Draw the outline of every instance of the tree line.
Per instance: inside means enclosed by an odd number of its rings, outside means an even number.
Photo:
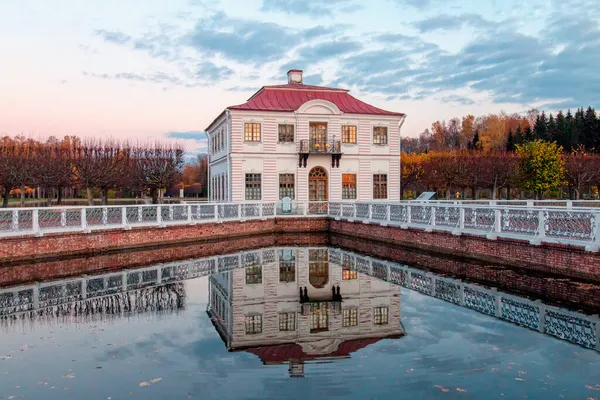
[[[140,144],[132,145],[128,142],[111,139],[84,139],[74,136],[68,136],[60,140],[53,136],[44,142],[21,136],[13,138],[7,136],[0,138],[0,191],[3,197],[2,206],[7,208],[11,191],[16,188],[20,193],[21,207],[25,202],[26,188],[41,187],[49,194],[48,201],[55,197],[60,205],[64,189],[74,187],[85,191],[89,206],[93,204],[93,190],[101,191],[102,204],[108,204],[108,194],[110,190],[119,189],[141,194],[150,193],[154,204],[158,203],[162,189],[170,187],[180,181],[184,164],[184,150],[180,145],[156,142],[151,144]]]
[[[529,110],[525,115],[500,113],[476,117],[470,114],[460,118],[453,118],[448,121],[435,121],[432,125],[431,129],[427,129],[415,138],[402,138],[402,148],[405,153],[426,153],[430,151],[451,151],[463,149],[479,150],[485,152],[514,152],[517,145],[538,140],[557,143],[566,153],[582,149],[591,153],[600,153],[600,121],[594,108],[590,106],[585,110],[581,107],[573,115],[569,109],[566,113],[559,111],[555,116],[551,113],[540,112],[536,109]]]
[[[401,161],[402,167],[401,178],[403,194],[408,190],[442,190],[449,199],[455,189],[463,192],[463,198],[468,190],[473,198],[477,198],[478,191],[483,189],[489,192],[492,198],[497,198],[502,190],[507,198],[516,195],[520,197],[531,195],[541,198],[545,194],[558,197],[562,188],[567,188],[570,199],[579,199],[586,190],[591,196],[596,197],[600,183],[600,120],[592,106],[586,109],[580,108],[575,113],[559,111],[556,116],[534,109],[528,111],[525,115],[500,113],[476,117],[470,114],[461,118],[454,118],[449,121],[437,121],[432,124],[431,130],[427,129],[416,138],[403,138]]]
[[[401,185],[403,197],[407,197],[409,190],[415,193],[421,191],[434,191],[442,193],[448,200],[458,192],[464,197],[478,198],[483,189],[493,200],[502,197],[507,199],[533,197],[541,198],[545,195],[560,197],[560,192],[563,187],[567,190],[570,199],[580,199],[587,190],[591,197],[596,197],[600,184],[600,154],[590,153],[581,148],[570,153],[564,153],[563,149],[554,142],[536,140],[516,145],[514,152],[485,152],[469,149],[450,151],[431,151],[427,153],[401,153]]]

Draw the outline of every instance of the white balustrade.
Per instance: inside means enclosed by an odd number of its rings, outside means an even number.
[[[174,205],[149,205],[27,208],[0,209],[0,238],[30,235],[40,236],[46,233],[73,232],[89,232],[94,230],[194,224],[252,219],[329,217],[339,220],[355,221],[431,231],[444,231],[459,235],[465,233],[487,237],[491,239],[506,238],[529,240],[532,244],[539,244],[543,242],[569,244],[583,246],[589,251],[600,251],[600,208],[578,206],[594,202],[588,201],[553,202],[543,201],[514,202],[498,201],[493,205],[476,202],[437,201],[429,202],[408,201],[392,202],[302,202],[294,201],[288,212],[282,212],[282,204],[278,202],[178,204]]]

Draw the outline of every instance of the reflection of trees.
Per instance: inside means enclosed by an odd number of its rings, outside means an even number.
[[[87,319],[102,319],[152,312],[156,314],[172,312],[185,309],[186,292],[183,281],[154,287],[150,287],[93,298],[56,305],[0,317],[1,325],[11,325],[20,321],[24,322],[45,321],[68,321],[72,319],[83,322]]]

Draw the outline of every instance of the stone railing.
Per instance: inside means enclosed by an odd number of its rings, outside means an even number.
[[[0,289],[0,323],[10,323],[19,319],[57,317],[68,315],[86,318],[95,313],[111,313],[119,315],[161,309],[156,303],[153,288],[167,287],[169,309],[180,307],[185,297],[184,287],[176,285],[183,281],[225,272],[240,268],[278,264],[283,249],[285,253],[306,251],[300,248],[282,248],[278,247],[192,260],[160,264],[154,266],[71,279]],[[345,250],[328,248],[329,263],[353,270],[487,315],[586,347],[600,351],[600,321],[597,316],[590,316],[480,286],[391,262],[380,260]],[[132,297],[137,299],[134,305],[130,305]],[[110,304],[111,308],[107,309],[105,304]],[[301,258],[294,254],[297,261]],[[160,290],[161,298],[165,297]]]
[[[328,216],[337,220],[359,221],[387,226],[449,232],[456,235],[467,234],[484,236],[491,240],[505,238],[526,240],[535,245],[544,242],[583,246],[589,251],[598,251],[600,244],[600,209],[585,207],[535,207],[460,203],[402,202],[391,203],[385,202],[362,203],[358,202],[261,202],[257,203],[219,203],[74,207],[28,208],[0,209],[0,238],[28,235],[42,236],[47,233],[72,232],[88,232],[106,229],[130,229],[134,227],[164,227],[168,226],[259,219],[294,217],[319,217]]]

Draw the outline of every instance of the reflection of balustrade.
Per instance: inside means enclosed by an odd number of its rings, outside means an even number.
[[[153,267],[21,287],[0,289],[0,320],[16,319],[20,315],[44,315],[60,309],[71,310],[104,310],[102,304],[124,304],[124,299],[131,298],[130,291],[151,291],[169,284],[175,284],[170,291],[179,293],[179,301],[185,298],[182,285],[177,282],[246,267],[278,262],[279,255],[284,248],[270,248],[215,257],[158,265]],[[375,259],[339,249],[328,249],[329,264],[337,264],[380,279],[522,326],[564,339],[585,347],[600,350],[600,320],[595,316],[589,316],[494,290],[390,262]],[[135,303],[130,307],[124,305],[113,310],[121,312],[141,312],[140,310],[160,310],[162,306],[156,303]],[[331,302],[329,309],[336,310],[340,302]],[[165,308],[175,307],[171,300]],[[122,286],[116,285],[117,280]]]

